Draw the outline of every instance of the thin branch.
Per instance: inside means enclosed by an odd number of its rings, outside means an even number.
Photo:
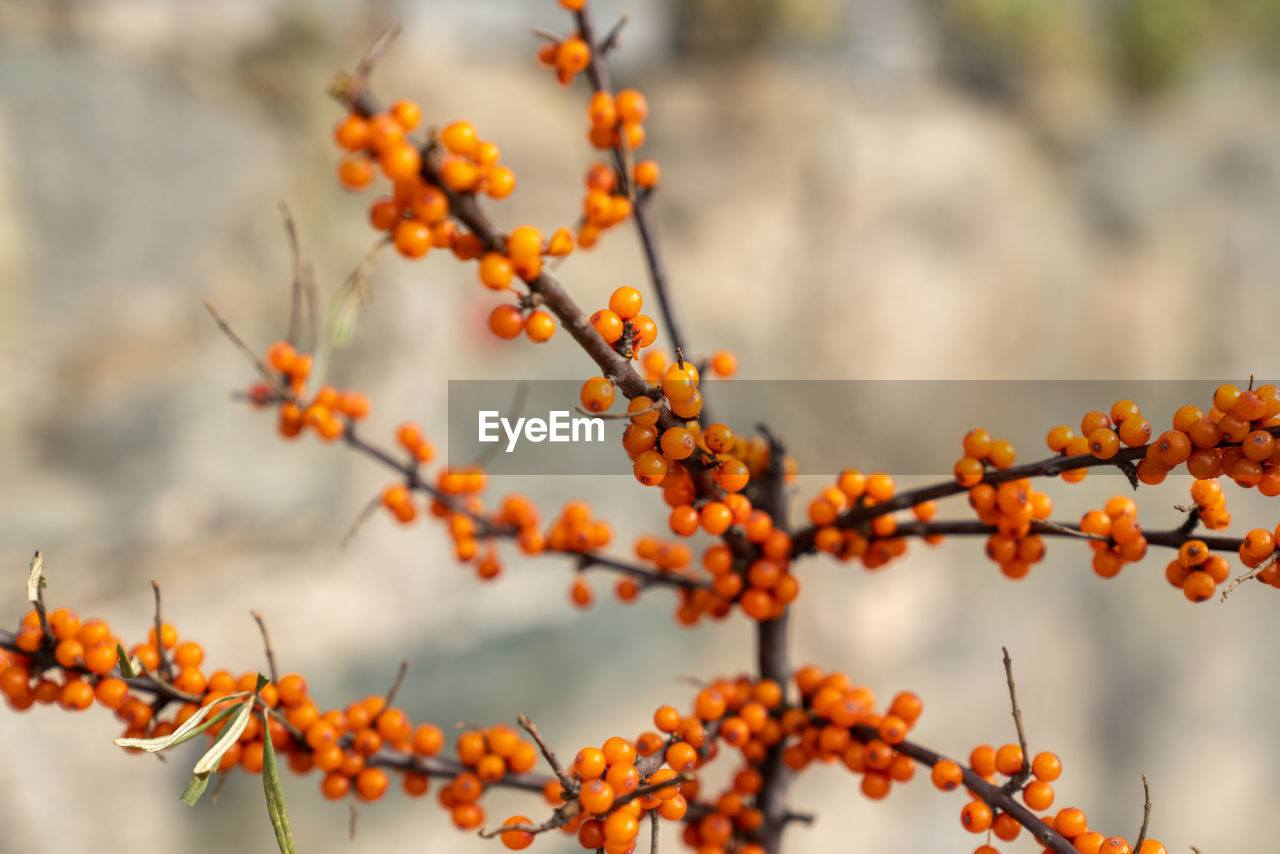
[[[618,46],[620,36],[622,31],[629,22],[629,16],[623,13],[596,48],[596,52],[603,58],[612,50]]]
[[[1008,794],[1020,789],[1030,775],[1031,771],[1031,763],[1028,753],[1028,747],[1025,735],[1021,710],[1017,700],[1015,683],[1012,670],[1012,663],[1007,647],[1002,646],[1003,662],[1014,721],[1022,756],[1021,768],[1005,784],[1003,788]]]
[[[1250,571],[1234,578],[1223,590],[1220,601],[1225,601],[1231,592],[1242,583],[1257,577],[1265,570],[1280,560],[1280,553],[1274,553],[1271,557]]]
[[[1146,775],[1142,773],[1142,780],[1144,791],[1144,801],[1143,816],[1139,833],[1131,851],[1141,854],[1141,850],[1147,834],[1151,808],[1151,803],[1149,787],[1149,781]]]
[[[291,268],[291,288],[290,309],[286,340],[296,348],[299,344],[299,326],[301,322],[304,296],[303,291],[303,277],[302,260],[297,230],[295,221],[287,204],[281,201],[279,208],[284,224],[290,250]]]
[[[163,642],[163,627],[161,605],[161,592],[159,584],[155,580],[151,580],[154,597],[154,619],[155,645],[160,664],[159,670],[164,681],[171,682],[173,678],[173,668]]]
[[[659,828],[657,811],[652,809],[649,814],[651,829],[651,845],[650,854],[658,854],[659,840]]]
[[[366,504],[358,514],[340,540],[340,548],[347,548],[363,526],[382,505],[382,495],[374,495]]]
[[[1116,466],[1145,458],[1148,445],[1120,449],[1114,458],[1102,460],[1089,453],[1069,456],[1058,455],[1023,465],[1001,470],[988,471],[980,482],[995,485],[1024,478],[1053,477],[1067,471],[1097,467]],[[871,506],[859,505],[851,508],[840,515],[834,525],[844,529],[856,528],[879,516],[911,508],[918,504],[968,492],[970,488],[951,480],[899,493],[885,501]],[[793,534],[792,557],[798,556],[814,550],[814,540],[819,526],[809,526]],[[1280,437],[1280,425],[1266,428],[1273,436]],[[1225,441],[1216,446],[1220,448],[1232,447]],[[1184,542],[1190,537],[1182,536],[1177,542]],[[1144,533],[1150,544],[1152,536]],[[1179,536],[1174,532],[1170,537]]]
[[[266,625],[264,619],[258,611],[250,611],[251,615],[255,621],[259,629],[263,641],[265,656],[268,665],[268,669],[272,682],[278,684],[278,674],[275,656]]]
[[[519,714],[517,720],[520,727],[526,731],[535,742],[567,793],[576,793],[578,786],[577,781],[567,773],[541,735],[533,721],[523,714]]]
[[[277,374],[271,370],[258,354],[244,342],[242,338],[236,333],[229,323],[210,300],[204,298],[203,303],[221,332],[252,362],[259,373],[276,394],[282,399],[293,402],[295,397],[281,382]]]
[[[970,768],[961,764],[964,785],[978,798],[992,807],[1008,814],[1031,833],[1042,845],[1058,854],[1078,854],[1072,843],[1043,821],[1010,793],[999,786],[986,780]],[[912,742],[905,741],[893,747],[896,751],[924,765],[931,767],[945,758],[941,754]],[[858,724],[850,728],[850,733],[864,743],[880,738],[878,729],[865,724]]]
[[[393,680],[384,697],[383,711],[391,707],[407,673],[408,665],[408,660],[401,660],[398,667],[396,675]]]

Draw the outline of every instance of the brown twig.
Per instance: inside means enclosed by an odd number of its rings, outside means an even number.
[[[1031,833],[1042,845],[1058,854],[1078,854],[1072,843],[1018,801],[1001,787],[986,780],[970,768],[961,765],[964,785],[978,798],[992,807],[1008,814]],[[931,767],[945,758],[941,754],[912,742],[905,741],[895,746],[895,750],[921,764]],[[880,737],[878,729],[865,724],[858,724],[850,729],[851,734],[864,743]]]
[[[154,597],[154,618],[155,646],[160,664],[159,671],[164,681],[172,683],[173,671],[169,656],[167,655],[163,641],[163,627],[161,607],[161,592],[159,584],[155,580],[151,580]]]
[[[1114,458],[1103,460],[1089,454],[1051,457],[1023,465],[1001,470],[988,471],[980,482],[994,485],[1024,478],[1053,477],[1067,471],[1108,466],[1115,466],[1145,458],[1148,445],[1120,449]],[[911,508],[918,504],[968,492],[970,487],[962,486],[953,479],[900,493],[885,501],[871,506],[857,505],[841,514],[834,524],[843,529],[856,528],[876,517]],[[813,551],[818,526],[808,526],[793,535],[792,557]],[[1280,437],[1280,425],[1266,428],[1273,436]],[[1225,441],[1216,446],[1220,448],[1232,447]],[[1144,532],[1148,542],[1152,544],[1151,535]],[[1179,542],[1189,538],[1184,535]]]
[[[519,726],[527,732],[537,745],[563,787],[567,795],[576,795],[578,784],[577,780],[568,774],[541,735],[533,721],[523,714],[519,714],[517,719]]]
[[[1219,600],[1225,602],[1231,592],[1242,583],[1246,581],[1257,577],[1265,570],[1280,560],[1280,552],[1277,552],[1257,567],[1248,572],[1238,576],[1231,581],[1224,589]]]
[[[1021,710],[1017,700],[1015,683],[1012,670],[1012,663],[1007,647],[1002,646],[1003,662],[1014,721],[1022,756],[1021,767],[1003,786],[1004,792],[1011,793],[1019,790],[1031,774],[1031,764],[1024,729]]]
[[[347,548],[364,525],[382,505],[382,497],[380,493],[371,498],[361,510],[346,531],[340,541],[340,548]]]
[[[272,683],[278,683],[278,675],[276,661],[269,635],[264,619],[258,611],[250,611],[251,615],[255,621],[259,629],[263,641],[265,657],[268,665],[268,670]]]
[[[396,674],[384,697],[383,707],[379,714],[391,707],[407,673],[408,665],[408,661],[403,659],[399,663]],[[376,723],[377,716],[373,719]]]
[[[1148,829],[1151,808],[1151,804],[1149,788],[1149,781],[1146,775],[1142,773],[1142,780],[1144,791],[1144,802],[1143,815],[1139,833],[1131,851],[1140,854]]]

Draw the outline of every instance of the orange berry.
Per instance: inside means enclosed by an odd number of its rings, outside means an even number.
[[[525,321],[525,335],[535,342],[544,342],[551,338],[555,330],[555,322],[552,316],[546,311],[539,309],[530,313]]]
[[[619,120],[626,123],[641,123],[648,117],[648,105],[645,96],[637,90],[631,89],[626,89],[617,93],[615,100],[616,109]]]
[[[961,814],[961,823],[969,832],[977,833],[983,832],[992,826],[993,819],[992,809],[982,801],[972,801],[963,808]]]
[[[935,764],[931,772],[931,779],[935,786],[944,791],[950,791],[960,786],[963,780],[963,772],[959,765],[951,760],[943,759]]]
[[[603,377],[596,377],[586,381],[582,387],[580,394],[580,400],[587,411],[598,413],[608,410],[613,404],[615,397],[613,384]]]
[[[361,155],[348,155],[339,162],[338,177],[341,184],[348,190],[357,191],[366,187],[373,181],[374,173],[372,162],[368,157]]]
[[[491,331],[500,338],[509,340],[518,337],[525,328],[525,317],[517,306],[510,304],[503,304],[494,308],[489,317],[488,325]]]

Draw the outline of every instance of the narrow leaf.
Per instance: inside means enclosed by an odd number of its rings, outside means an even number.
[[[28,601],[34,605],[40,601],[40,589],[44,584],[42,555],[40,551],[36,551],[32,559],[27,584]]]
[[[263,769],[262,773],[267,807],[270,820],[275,833],[279,850],[284,854],[295,854],[296,851],[286,807],[273,745],[271,740],[268,720],[264,710],[263,717],[264,734]]]
[[[202,776],[198,775],[192,778],[184,790],[181,796],[181,800],[190,806],[195,806],[207,787],[209,774],[206,774]]]
[[[236,715],[222,730],[211,747],[198,762],[192,772],[198,776],[211,774],[217,768],[226,752],[237,743],[247,724],[255,702],[251,698],[244,701],[235,709]]]
[[[117,746],[140,749],[147,752],[156,752],[187,742],[241,710],[242,705],[226,706],[221,701],[201,708],[171,734],[162,737],[146,739],[132,738],[119,738],[114,740]],[[247,692],[230,696],[226,699],[236,699],[248,696]],[[217,713],[206,722],[204,720],[215,707],[219,707]]]
[[[123,678],[135,678],[138,674],[119,641],[117,644],[117,654],[118,664]]]

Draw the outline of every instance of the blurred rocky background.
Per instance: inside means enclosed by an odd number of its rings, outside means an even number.
[[[551,229],[575,217],[585,165],[583,88],[563,89],[533,62],[533,26],[566,27],[553,0],[394,2],[10,0],[0,6],[0,559],[0,613],[17,620],[31,550],[44,550],[51,598],[140,637],[150,620],[150,578],[163,585],[168,618],[205,645],[211,666],[261,667],[251,607],[268,619],[282,667],[306,672],[321,705],[384,690],[402,656],[412,661],[401,699],[416,720],[497,722],[528,712],[563,751],[645,728],[657,704],[684,703],[693,690],[677,677],[737,673],[750,663],[750,629],[740,617],[692,632],[672,627],[668,593],[622,607],[600,577],[597,607],[585,614],[567,607],[568,565],[511,559],[500,583],[481,586],[430,524],[401,530],[379,515],[343,550],[340,534],[387,478],[372,462],[315,442],[282,443],[269,417],[230,401],[252,373],[203,312],[209,297],[259,349],[284,332],[290,266],[276,203],[288,202],[323,290],[337,287],[372,243],[365,204],[337,188],[328,81],[394,19],[405,31],[374,77],[379,94],[417,98],[431,124],[466,116],[501,147],[520,184],[494,216]],[[656,212],[686,330],[698,350],[735,349],[745,376],[780,379],[1274,379],[1275,271],[1280,264],[1280,3],[1260,0],[592,0],[602,23],[629,13],[615,76],[650,96],[649,153],[665,170]],[[909,686],[926,699],[918,739],[948,753],[1012,739],[999,647],[1012,649],[1031,745],[1063,756],[1058,805],[1081,805],[1106,833],[1137,834],[1143,771],[1153,780],[1153,834],[1174,850],[1247,851],[1276,836],[1276,592],[1249,585],[1223,604],[1190,605],[1163,581],[1161,554],[1105,583],[1092,575],[1085,550],[1058,542],[1025,582],[1005,582],[975,542],[949,542],[876,574],[815,560],[803,565],[794,634],[797,661],[844,669],[886,697]],[[236,775],[217,802],[190,810],[176,800],[195,752],[161,763],[120,754],[112,717],[42,709],[0,716],[9,772],[0,776],[0,851],[271,851],[258,783]],[[371,436],[411,417],[439,436],[449,379],[583,376],[591,367],[565,334],[546,345],[497,342],[483,327],[494,299],[475,285],[473,270],[436,254],[416,264],[384,257],[354,343],[334,358],[330,378],[372,396]],[[956,822],[962,798],[937,795],[922,774],[883,803],[868,804],[845,772],[809,771],[794,788],[794,804],[822,817],[789,833],[792,851],[958,851],[973,843]],[[494,845],[454,831],[434,800],[390,796],[362,810],[356,841],[347,842],[347,810],[321,800],[315,777],[285,780],[301,851],[494,851]],[[621,554],[640,531],[664,529],[666,509],[627,478],[565,478],[494,483],[533,494],[547,509],[581,495],[615,524]],[[620,228],[558,271],[584,307],[600,306],[618,284],[646,286],[635,234]],[[984,426],[1037,458],[1046,428],[1080,412],[991,412]],[[1125,486],[1112,476],[1052,488],[1060,517],[1072,518]],[[1140,502],[1147,527],[1172,525],[1188,483],[1172,478]],[[1231,494],[1239,529],[1277,521],[1259,497]],[[492,822],[529,802],[498,791],[486,799]],[[776,431],[822,412],[767,413]],[[875,469],[848,434],[848,464]],[[543,839],[539,851],[574,851],[569,840]]]

